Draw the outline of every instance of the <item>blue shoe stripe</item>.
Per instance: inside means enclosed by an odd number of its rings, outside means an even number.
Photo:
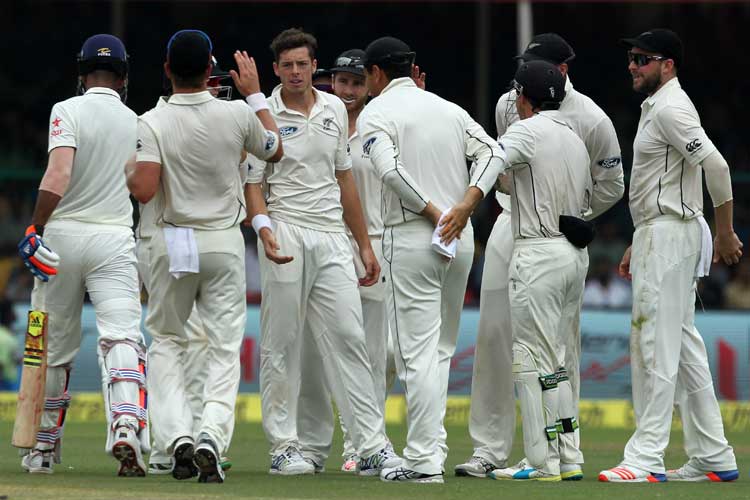
[[[739,470],[732,470],[730,471],[726,471],[714,472],[715,475],[721,479],[721,481],[733,481],[739,478]]]
[[[667,480],[666,474],[655,473],[651,473],[651,476],[658,480],[660,482],[666,482]]]
[[[532,468],[528,468],[517,472],[513,475],[513,479],[529,479],[530,474],[536,471],[536,469]]]

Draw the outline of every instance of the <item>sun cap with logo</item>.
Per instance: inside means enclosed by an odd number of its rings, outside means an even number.
[[[171,71],[180,77],[187,78],[199,75],[206,70],[208,64],[213,50],[213,46],[211,40],[205,32],[193,29],[185,29],[177,32],[171,37],[167,45],[167,59]]]
[[[526,62],[534,60],[543,60],[556,65],[569,62],[575,58],[575,53],[566,40],[556,33],[544,33],[534,36],[522,54],[516,56],[516,59],[520,59]]]
[[[405,42],[393,37],[387,36],[377,39],[369,44],[365,50],[365,56],[362,64],[366,67],[371,67],[376,64],[394,66],[414,63],[413,62],[416,55]]]
[[[534,60],[523,63],[515,73],[514,83],[515,88],[523,95],[534,102],[540,107],[544,108],[544,104],[559,104],[565,98],[565,78],[557,66],[549,62],[541,60]]]
[[[684,51],[682,41],[676,33],[668,29],[656,28],[639,34],[637,37],[620,39],[620,44],[628,48],[636,47],[642,50],[658,54],[673,60],[676,67],[680,68],[684,59]]]
[[[349,73],[357,75],[364,76],[364,66],[363,62],[366,55],[364,50],[359,49],[351,49],[345,51],[339,55],[335,61],[331,71],[333,74],[341,72]]]
[[[121,78],[126,77],[128,70],[128,56],[123,42],[118,38],[109,34],[98,34],[90,37],[85,41],[77,58],[79,75],[85,75],[97,70],[102,69],[114,72]]]

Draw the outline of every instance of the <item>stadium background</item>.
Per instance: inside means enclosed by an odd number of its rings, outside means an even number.
[[[118,0],[81,2],[7,1],[0,23],[4,62],[0,75],[0,297],[3,302],[0,335],[18,339],[25,322],[24,314],[33,280],[15,255],[15,246],[29,220],[39,180],[45,167],[49,110],[54,103],[74,95],[76,83],[75,56],[85,38],[99,32],[114,32],[123,38],[131,56],[128,105],[139,114],[151,108],[160,94],[166,42],[173,32],[186,27],[203,29],[212,37],[218,59],[224,70],[233,67],[232,51],[245,48],[258,62],[263,89],[268,94],[277,82],[271,68],[270,40],[281,30],[295,25],[313,33],[319,40],[318,67],[328,67],[342,50],[363,46],[385,33],[404,39],[417,53],[417,62],[427,74],[427,89],[463,106],[494,134],[494,103],[506,89],[516,67],[512,57],[518,53],[515,2],[154,2]],[[734,182],[736,232],[750,250],[750,154],[747,146],[750,82],[742,76],[750,73],[750,63],[743,52],[744,32],[750,17],[750,4],[737,2],[685,3],[542,2],[533,4],[533,32],[555,31],[567,39],[578,54],[569,71],[575,87],[592,98],[611,116],[621,142],[627,183],[641,98],[631,91],[624,49],[616,41],[655,26],[675,29],[685,41],[686,61],[678,76],[699,110],[707,132],[730,163]],[[629,398],[627,350],[629,286],[614,276],[615,267],[633,232],[626,197],[599,221],[599,238],[590,246],[591,261],[583,326],[584,342],[584,398]],[[724,401],[749,399],[750,305],[750,257],[733,269],[716,264],[709,279],[702,281],[699,320],[707,339],[717,390]],[[453,371],[452,392],[466,395],[471,368],[483,250],[498,208],[489,198],[473,218],[478,249],[466,297],[467,306]],[[93,355],[95,328],[84,317],[84,345],[73,380],[73,390],[97,391],[99,374]],[[248,245],[248,303],[259,302],[257,262],[252,231],[245,231]],[[253,344],[243,357],[243,390],[257,391]],[[732,406],[731,419],[742,429],[750,429],[750,412],[746,403]],[[11,392],[0,398],[0,419],[12,417]],[[257,333],[257,309],[251,306],[247,331],[250,343]],[[465,399],[458,398],[456,414],[465,422]],[[13,388],[12,376],[0,377],[0,387]],[[611,407],[607,415],[622,413],[621,407]]]

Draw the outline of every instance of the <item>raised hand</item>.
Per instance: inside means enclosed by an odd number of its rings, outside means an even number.
[[[234,52],[234,56],[239,72],[230,69],[230,74],[239,92],[245,97],[261,92],[258,73],[254,59],[248,55],[246,51],[238,51]]]

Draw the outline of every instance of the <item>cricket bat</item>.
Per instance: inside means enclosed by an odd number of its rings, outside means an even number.
[[[45,389],[47,362],[47,312],[32,310],[28,314],[28,323],[25,338],[22,373],[12,438],[12,445],[19,448],[33,448],[36,442],[36,438],[45,404]]]

